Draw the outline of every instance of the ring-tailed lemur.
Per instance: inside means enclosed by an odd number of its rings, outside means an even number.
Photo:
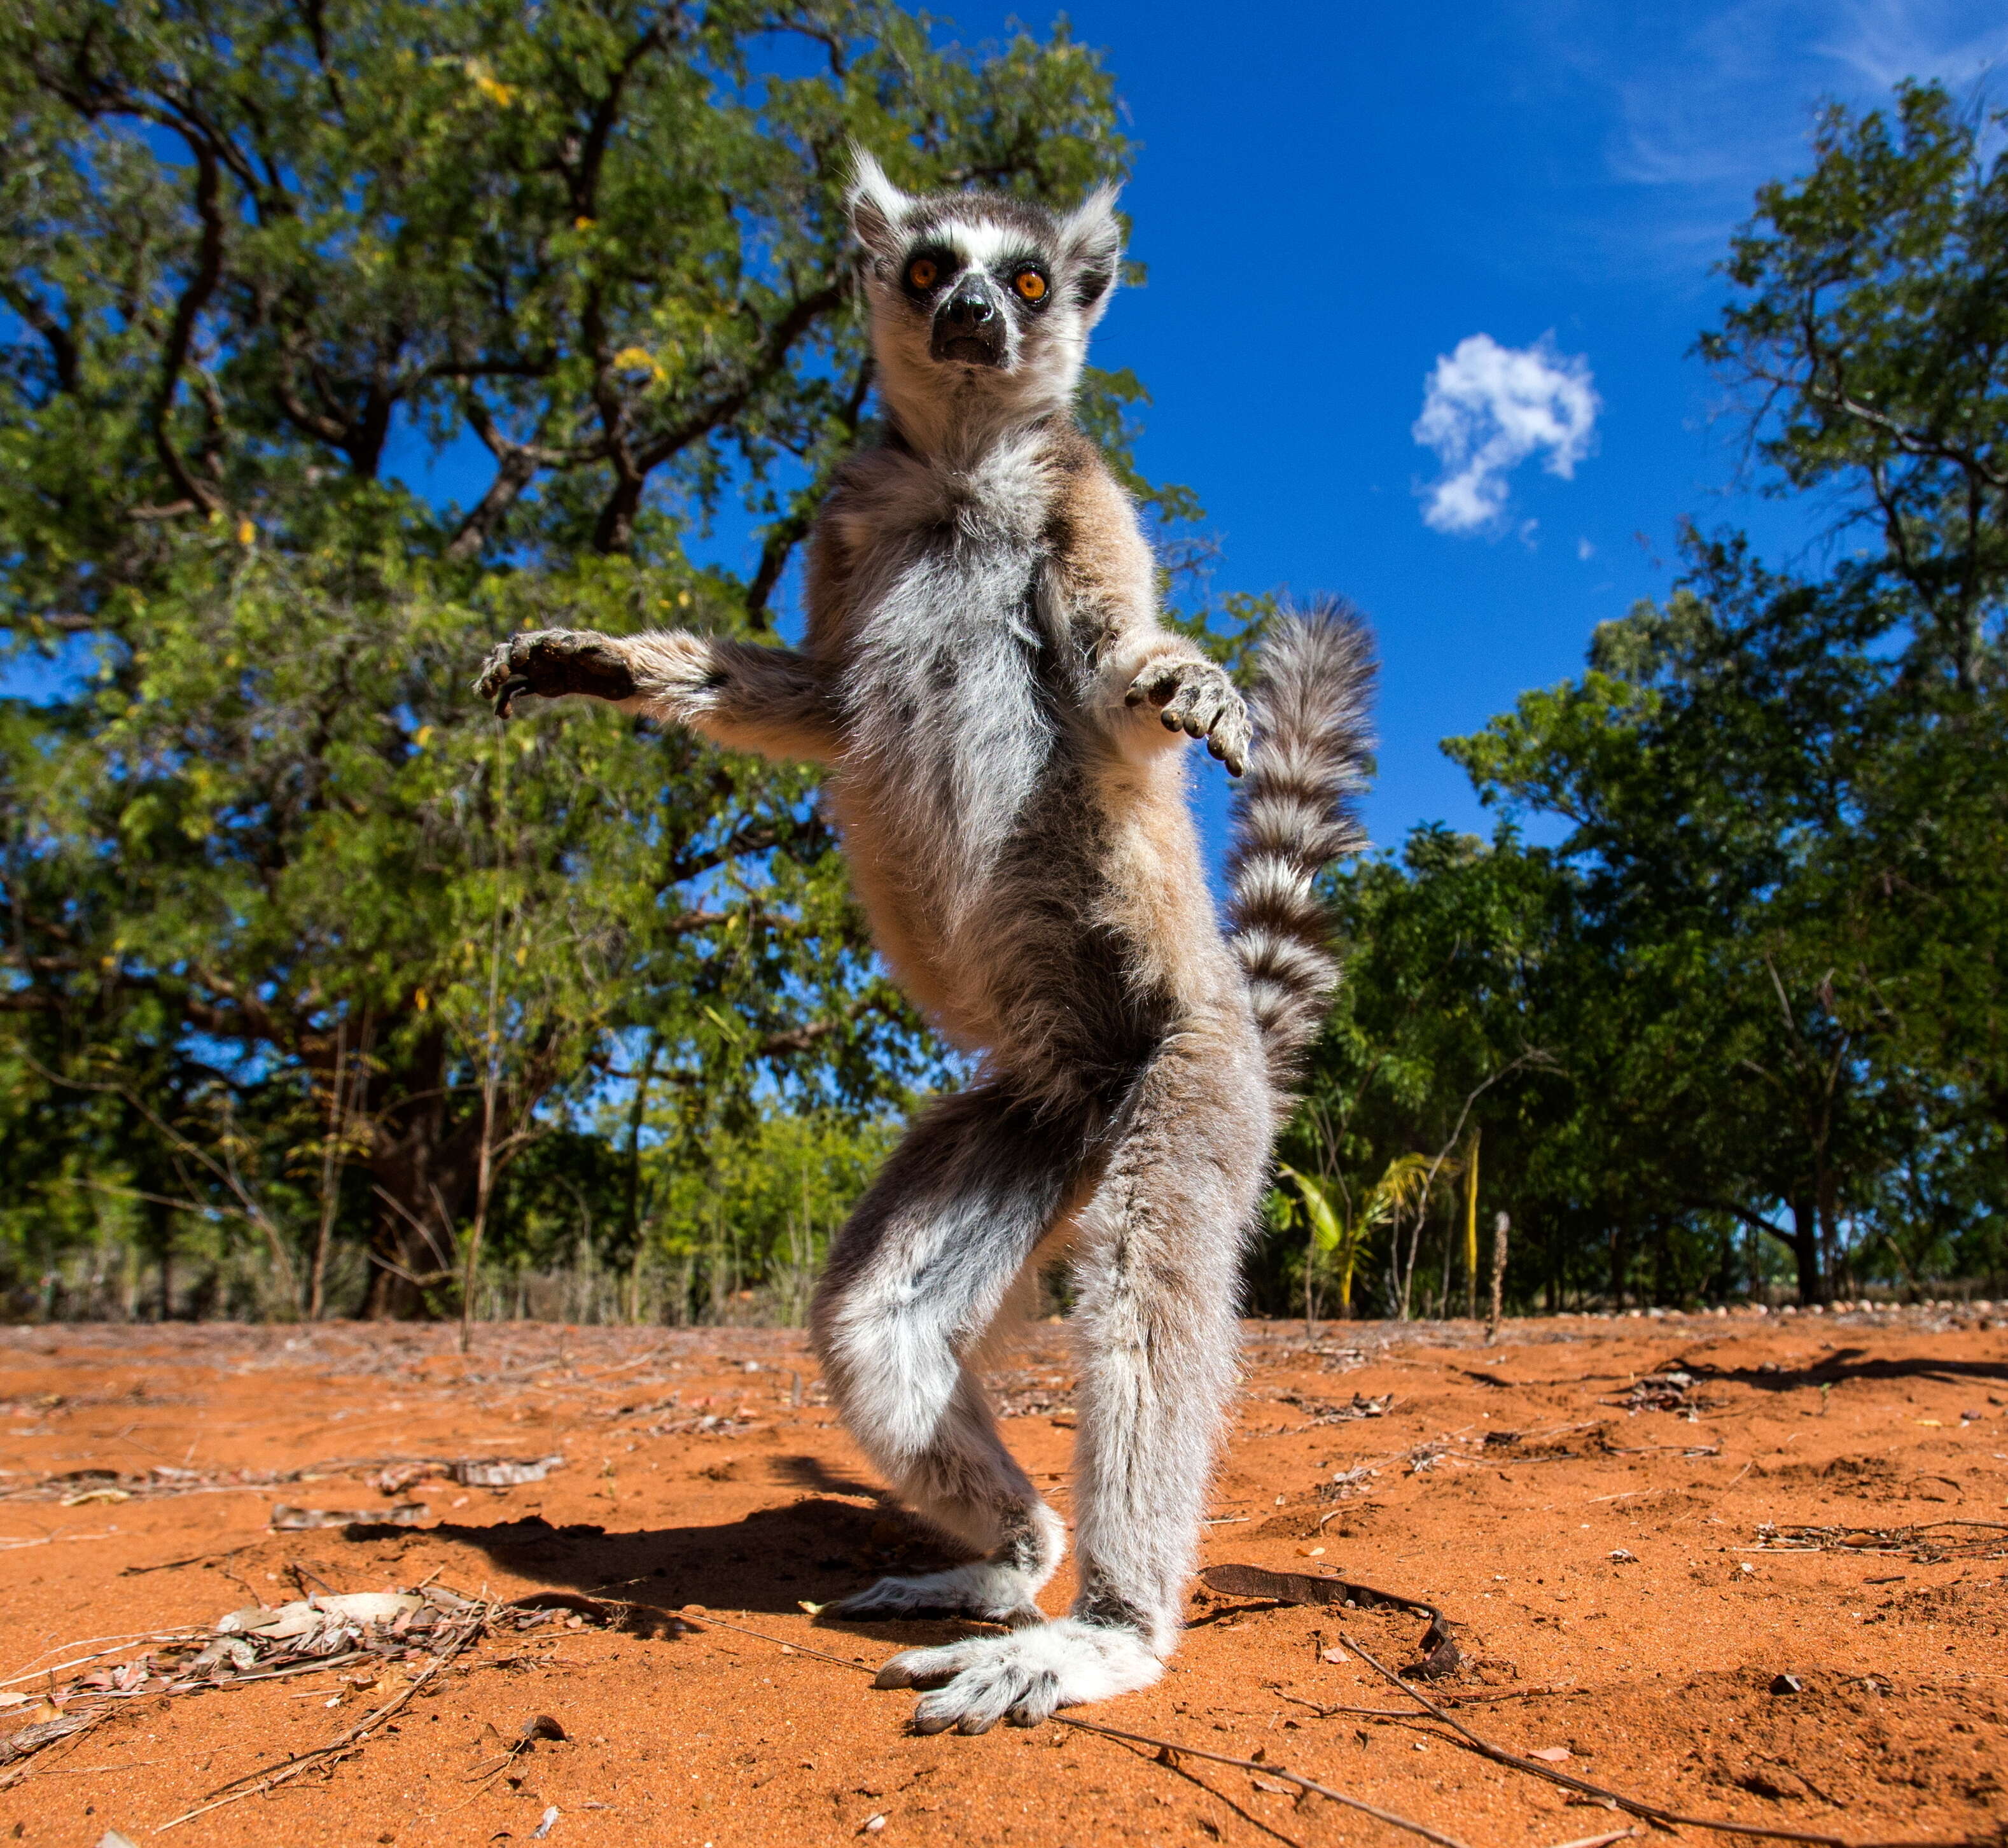
[[[1251,713],[1223,671],[1157,621],[1152,561],[1130,502],[1070,414],[1087,337],[1116,279],[1120,229],[1106,191],[1066,218],[988,194],[907,196],[862,155],[850,197],[883,402],[883,439],[846,462],[823,509],[810,555],[807,640],[799,650],[682,634],[522,634],[495,650],[479,683],[504,717],[518,695],[584,695],[695,730],[726,746],[818,762],[878,947],[919,1007],[953,1043],[982,1055],[977,1082],[920,1117],[838,1236],[813,1310],[812,1336],[835,1400],[860,1445],[922,1517],[981,1556],[946,1572],[882,1580],[831,1612],[854,1618],[960,1613],[1016,1628],[893,1658],[878,1685],[924,1687],[915,1725],[974,1732],[1148,1685],[1177,1641],[1206,1490],[1236,1365],[1238,1273],[1296,1054],[1315,1031],[1337,972],[1313,877],[1359,841],[1349,805],[1363,769],[1369,643],[1335,606],[1277,623]],[[1065,1528],[1005,1447],[970,1361],[1019,1280],[1056,1250],[1072,1251],[1081,1384],[1075,1478],[1079,1589],[1069,1616],[1045,1622],[1032,1601],[1061,1560]],[[1230,936],[1217,922],[1188,806],[1183,742],[1203,738],[1242,784]]]

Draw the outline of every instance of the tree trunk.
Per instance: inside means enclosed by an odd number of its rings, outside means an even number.
[[[1812,1198],[1802,1194],[1792,1195],[1789,1202],[1793,1218],[1793,1249],[1797,1269],[1799,1301],[1804,1307],[1826,1302],[1828,1294],[1827,1281],[1821,1269],[1819,1218]]]
[[[1838,1228],[1839,1208],[1836,1178],[1830,1170],[1822,1169],[1815,1191],[1815,1207],[1826,1292],[1825,1300],[1831,1300],[1843,1281]]]
[[[387,1099],[377,1118],[369,1164],[373,1192],[370,1243],[371,1277],[364,1313],[372,1319],[419,1319],[439,1314],[435,1291],[452,1280],[455,1269],[454,1225],[471,1206],[476,1182],[482,1125],[478,1112],[457,1123],[448,1107],[445,1034],[437,1027],[422,1036],[404,1066],[386,1072],[378,1092]]]
[[[1485,1338],[1487,1346],[1495,1342],[1503,1311],[1503,1281],[1506,1267],[1511,1223],[1508,1214],[1502,1209],[1496,1214],[1490,1278],[1489,1312]]]

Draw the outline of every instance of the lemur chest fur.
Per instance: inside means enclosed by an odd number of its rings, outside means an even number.
[[[1079,887],[1097,822],[1076,718],[1085,691],[1085,662],[1050,539],[1054,472],[1037,444],[1008,445],[968,470],[948,470],[898,454],[875,455],[829,515],[845,565],[843,609],[818,613],[832,627],[846,749],[833,776],[829,798],[882,952],[946,1030],[970,1043],[995,1043],[998,991],[1029,868],[1043,868],[1057,890],[1093,902]]]

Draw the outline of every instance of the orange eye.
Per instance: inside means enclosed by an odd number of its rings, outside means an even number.
[[[924,257],[917,258],[909,266],[907,278],[910,285],[917,290],[926,290],[932,286],[939,274],[938,265],[932,260]]]
[[[1048,292],[1048,285],[1046,278],[1036,271],[1027,270],[1020,272],[1015,278],[1015,286],[1021,298],[1030,303],[1036,303],[1042,299]]]

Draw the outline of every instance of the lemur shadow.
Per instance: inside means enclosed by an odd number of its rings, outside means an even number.
[[[1765,1390],[1781,1391],[1854,1381],[1928,1380],[1942,1384],[2008,1382],[2008,1363],[1925,1357],[1862,1358],[1868,1351],[1858,1347],[1840,1348],[1803,1367],[1767,1372],[1754,1367],[1716,1367],[1705,1361],[1672,1362],[1699,1379],[1731,1380]]]
[[[772,1459],[768,1465],[786,1484],[811,1491],[787,1507],[757,1509],[735,1522],[613,1531],[590,1522],[555,1526],[537,1514],[483,1525],[449,1521],[429,1528],[355,1531],[354,1538],[410,1542],[422,1535],[478,1548],[503,1570],[546,1586],[673,1612],[693,1603],[722,1613],[798,1615],[804,1603],[826,1604],[864,1588],[882,1574],[934,1571],[966,1558],[898,1509],[882,1505],[882,1490],[833,1471],[810,1456]],[[968,1634],[969,1625],[953,1620],[826,1623],[819,1627],[896,1644],[925,1642]],[[836,1496],[871,1498],[865,1506]]]

